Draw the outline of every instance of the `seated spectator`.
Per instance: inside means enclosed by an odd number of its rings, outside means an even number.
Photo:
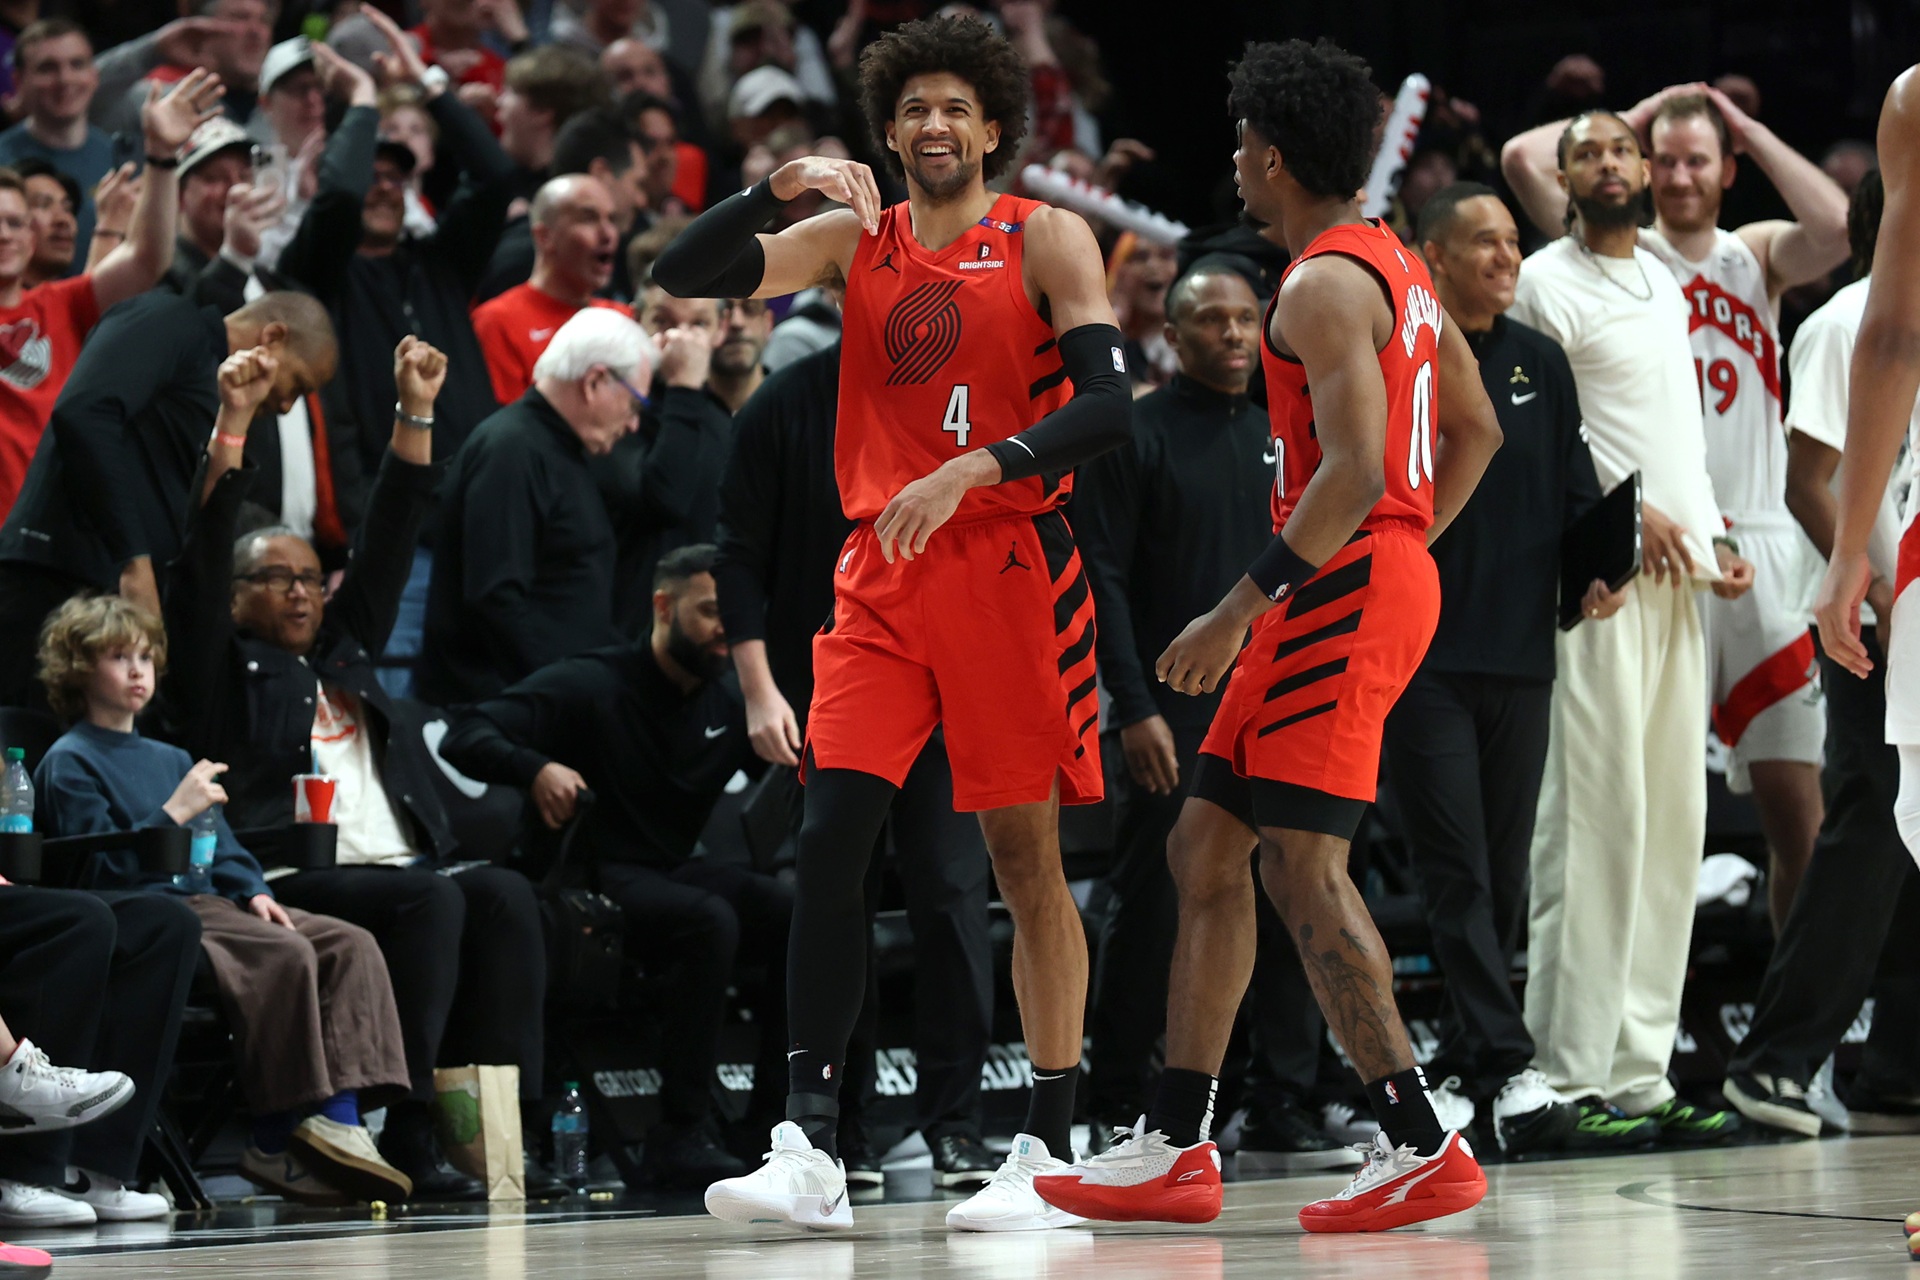
[[[593,295],[608,286],[616,260],[619,235],[617,204],[606,185],[595,177],[578,174],[552,179],[536,195],[530,214],[535,255],[530,279],[474,309],[472,320],[497,400],[506,405],[518,399],[532,383],[534,365],[560,326],[574,313],[588,306],[610,308],[630,316],[629,308]]]
[[[387,968],[371,936],[352,924],[280,905],[255,861],[216,810],[217,845],[211,873],[214,893],[189,895],[234,1040],[241,1087],[254,1113],[254,1128],[240,1171],[258,1185],[295,1199],[407,1199],[412,1183],[382,1158],[361,1121],[361,1097],[376,1106],[405,1092],[408,1077]],[[69,600],[48,624],[39,664],[50,703],[74,726],[55,743],[35,772],[38,824],[55,836],[104,834],[187,824],[228,797],[216,779],[225,767],[142,736],[134,726],[166,664],[166,637],[159,618],[130,601],[106,596]],[[94,885],[159,893],[184,892],[170,879],[143,875],[131,851],[96,856]]]
[[[150,34],[106,50],[95,60],[100,82],[91,111],[92,122],[111,134],[133,129],[151,83],[168,84],[198,67],[216,73],[228,91],[222,103],[225,116],[243,126],[255,124],[259,77],[280,10],[276,0],[196,0],[196,17],[171,23]],[[270,141],[264,119],[258,120],[257,141]]]
[[[19,104],[26,118],[0,135],[0,165],[11,166],[29,158],[43,160],[79,184],[77,243],[86,244],[91,240],[95,218],[93,203],[86,195],[115,167],[113,141],[107,132],[89,122],[88,116],[99,82],[91,40],[84,29],[66,17],[48,17],[32,23],[21,31],[12,55],[19,79]]]
[[[699,79],[700,105],[717,134],[725,134],[730,118],[741,114],[731,107],[740,83],[758,69],[778,70],[792,83],[793,102],[801,109],[813,107],[828,111],[837,105],[838,96],[820,39],[812,29],[796,22],[788,5],[778,0],[752,0],[736,4],[714,4],[711,14],[711,30]]]
[[[260,72],[261,113],[272,139],[262,147],[268,183],[286,196],[286,205],[277,222],[263,234],[259,257],[272,268],[303,215],[313,188],[313,169],[325,140],[326,87],[317,70],[312,44],[302,35],[272,46]]]
[[[271,293],[227,315],[164,292],[149,292],[120,306],[102,320],[85,346],[33,455],[20,496],[0,530],[0,705],[26,704],[42,621],[79,590],[117,591],[158,613],[157,573],[174,558],[218,398],[214,379],[220,363],[235,351],[265,346],[278,360],[271,403],[282,410],[331,379],[337,358],[333,329],[324,309],[304,294]]]
[[[23,183],[34,245],[23,281],[28,290],[70,276],[77,254],[77,212],[84,198],[78,183],[71,175],[61,172],[46,160],[30,157],[16,162],[12,167]],[[120,231],[117,236],[123,241],[126,232]]]
[[[765,141],[783,126],[798,123],[804,127],[804,94],[797,78],[776,66],[763,66],[748,72],[734,84],[726,104],[727,132],[735,144],[743,150]]]
[[[0,329],[10,334],[0,370],[0,510],[10,509],[21,489],[30,460],[87,333],[106,310],[153,285],[169,267],[173,240],[174,174],[157,166],[148,178],[144,209],[131,237],[88,274],[30,289],[25,286],[36,246],[25,184],[9,170],[0,169]],[[144,141],[149,154],[165,158],[175,154],[219,95],[215,78],[197,71],[162,99],[156,95],[144,108]]]
[[[400,406],[355,557],[329,600],[321,593],[322,563],[309,542],[282,527],[235,536],[256,471],[240,466],[244,438],[270,383],[270,368],[252,352],[237,353],[223,365],[206,503],[193,521],[166,606],[169,633],[181,654],[163,699],[174,736],[197,753],[235,762],[225,779],[229,817],[244,829],[292,822],[291,777],[316,770],[336,778],[337,866],[297,872],[273,882],[280,902],[342,918],[371,931],[387,960],[408,1058],[411,1095],[389,1107],[380,1150],[413,1181],[418,1200],[485,1199],[485,1185],[448,1167],[435,1144],[431,1120],[434,1067],[469,1062],[518,1064],[523,1101],[531,1111],[540,1101],[545,960],[538,910],[526,878],[506,869],[473,865],[446,876],[433,868],[450,862],[457,842],[435,792],[435,763],[421,736],[379,685],[373,663],[392,627],[433,490],[430,416],[446,358],[410,336],[394,355]],[[537,1195],[566,1194],[551,1174],[529,1164],[529,1191]]]
[[[426,700],[445,707],[488,697],[556,660],[613,642],[614,530],[587,458],[608,454],[618,439],[634,430],[651,373],[645,336],[630,318],[607,309],[587,308],[563,323],[535,365],[532,388],[481,425],[454,458],[441,485],[439,525],[418,683]]]
[[[656,216],[697,212],[705,207],[709,165],[705,150],[681,137],[682,111],[674,102],[649,93],[636,91],[621,99],[620,111],[647,158],[649,169],[643,181],[647,196],[647,208]]]
[[[645,184],[649,169],[646,155],[614,107],[598,107],[578,114],[563,128],[553,150],[550,179],[533,203],[565,177],[588,176],[597,179],[611,201],[611,213],[616,242],[607,277],[596,279],[589,291],[624,302],[633,297],[633,287],[625,272],[624,246],[633,235],[645,228],[648,199]],[[535,237],[531,213],[510,221],[502,233],[477,296],[483,304],[528,281],[535,272]],[[525,389],[523,383],[504,402]]]
[[[69,1226],[163,1218],[171,1211],[166,1198],[132,1189],[172,1064],[180,1023],[199,955],[200,925],[183,901],[136,893],[102,894],[5,885],[0,894],[0,1014],[39,1037],[37,1043],[16,1039],[0,1020],[0,1115],[11,1138],[0,1145],[0,1224],[11,1226]],[[49,1055],[103,1070],[54,1067]]]
[[[579,835],[594,885],[623,908],[629,948],[650,965],[672,968],[662,1039],[661,1126],[646,1142],[645,1166],[661,1184],[696,1186],[745,1167],[714,1140],[711,1086],[730,985],[739,961],[763,964],[768,978],[755,1003],[761,1033],[749,1115],[777,1112],[785,1083],[785,955],[793,902],[791,886],[774,877],[693,854],[700,834],[729,780],[743,768],[756,768],[739,690],[726,675],[730,659],[712,574],[716,550],[704,545],[683,548],[662,560],[656,573],[652,633],[643,643],[587,653],[553,664],[459,714],[442,745],[443,754],[457,769],[479,780],[527,787],[546,825],[558,828],[572,817],[580,790],[591,787],[598,798]]]
[[[529,190],[549,170],[558,133],[578,112],[609,103],[612,95],[605,75],[591,58],[575,50],[544,45],[521,54],[509,62],[498,108],[499,144],[522,170]]]

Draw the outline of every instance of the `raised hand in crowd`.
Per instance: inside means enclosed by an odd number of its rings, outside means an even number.
[[[1133,138],[1120,138],[1114,140],[1096,166],[1094,176],[1094,183],[1109,190],[1114,190],[1136,163],[1153,161],[1156,157],[1155,151],[1145,143]]]
[[[217,779],[228,770],[225,764],[201,759],[190,768],[167,801],[162,806],[163,810],[178,825],[184,825],[214,805],[227,804],[228,794]]]
[[[401,411],[411,416],[430,418],[434,411],[434,403],[445,380],[449,363],[445,354],[427,342],[409,334],[400,341],[395,352],[394,375]]]
[[[94,235],[87,262],[87,270],[97,269],[101,259],[128,239],[135,210],[145,183],[132,162],[108,171],[92,192],[96,214]]]
[[[230,433],[243,435],[252,417],[273,390],[273,381],[278,369],[278,359],[264,347],[253,347],[234,353],[220,364],[217,374],[217,385],[221,403],[218,429],[227,430],[229,422],[235,429]]]
[[[432,97],[439,89],[428,87],[426,80],[427,67],[413,38],[406,34],[387,14],[370,5],[362,7],[361,14],[389,43],[390,51],[375,51],[372,56],[379,83],[383,88],[399,84],[420,85]]]
[[[585,781],[579,773],[564,765],[550,761],[536,775],[531,788],[531,795],[544,823],[551,829],[560,829],[575,813],[579,793],[587,788]]]
[[[690,327],[676,327],[664,331],[655,338],[661,351],[657,365],[659,374],[668,386],[695,389],[703,388],[708,381],[714,348],[712,337],[698,329]]]
[[[221,102],[226,92],[218,75],[204,68],[195,68],[163,94],[159,81],[151,82],[140,112],[147,155],[161,157],[175,156],[199,126],[221,114]]]
[[[304,140],[296,153],[292,167],[297,174],[297,198],[303,202],[310,202],[318,192],[320,160],[328,140],[328,135],[324,129],[316,129]]]
[[[262,234],[279,222],[288,204],[287,195],[278,183],[269,178],[256,185],[239,183],[229,189],[223,220],[224,230],[222,253],[250,263],[260,253]]]
[[[1650,128],[1654,117],[1663,103],[1671,97],[1707,93],[1710,87],[1701,82],[1686,82],[1665,87],[1648,96],[1621,113],[1621,118],[1641,140],[1644,147],[1648,140]]]
[[[172,21],[159,28],[155,35],[154,48],[161,60],[174,66],[199,67],[206,65],[210,57],[209,45],[218,40],[232,38],[245,33],[246,24],[236,21],[203,17],[186,17]]]
[[[516,0],[478,0],[476,9],[484,27],[495,32],[512,48],[517,48],[530,40],[530,33],[520,5]]]
[[[311,45],[314,57],[314,66],[324,91],[331,97],[346,101],[349,106],[376,106],[378,90],[373,76],[341,55],[323,42],[315,42]]]

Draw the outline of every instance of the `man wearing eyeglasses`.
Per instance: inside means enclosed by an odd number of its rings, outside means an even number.
[[[438,349],[409,336],[392,356],[398,401],[356,555],[330,600],[319,555],[309,540],[283,525],[236,535],[244,503],[263,475],[244,453],[277,360],[261,348],[242,349],[221,364],[220,407],[201,496],[164,608],[175,661],[161,690],[164,715],[177,738],[225,762],[228,821],[240,828],[284,826],[293,820],[292,776],[319,771],[336,779],[337,865],[278,877],[274,892],[282,903],[349,920],[374,934],[391,975],[408,1067],[410,1096],[390,1107],[381,1140],[384,1157],[411,1178],[417,1199],[484,1200],[485,1186],[445,1165],[432,1134],[433,1069],[443,1061],[518,1064],[523,1100],[541,1097],[544,950],[532,887],[518,872],[482,865],[436,874],[458,855],[456,837],[436,791],[436,764],[409,705],[387,696],[373,663],[394,623],[437,477],[431,460],[435,402],[449,363]],[[528,1166],[530,1195],[561,1193],[550,1174]]]
[[[619,640],[613,618],[616,571],[615,528],[589,460],[610,454],[616,442],[636,429],[652,371],[645,336],[632,320],[613,310],[587,307],[562,324],[535,366],[532,389],[478,426],[450,464],[440,491],[440,513],[418,683],[424,699],[445,707],[489,697],[551,662]],[[650,467],[635,482],[639,494],[669,478]]]

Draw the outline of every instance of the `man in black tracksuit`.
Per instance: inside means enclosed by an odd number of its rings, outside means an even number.
[[[723,616],[747,702],[750,733],[760,756],[773,764],[796,764],[813,686],[812,640],[833,609],[833,570],[853,525],[842,512],[833,463],[841,350],[838,341],[769,377],[735,417],[732,451],[721,486],[720,559],[715,570]],[[988,913],[988,857],[977,821],[952,809],[951,776],[941,733],[937,729],[892,804],[890,827],[914,942],[916,973],[916,1108],[918,1125],[933,1155],[936,1186],[982,1184],[997,1167],[981,1141],[980,1081],[991,1030],[993,990]],[[872,982],[856,1039],[868,1040],[868,1052],[850,1056],[839,1147],[851,1181],[876,1183],[881,1176],[876,1156],[857,1122],[863,1074],[871,1072],[875,992]],[[884,860],[872,861],[866,901],[873,911]]]
[[[1092,1042],[1087,1108],[1100,1139],[1112,1125],[1132,1123],[1135,1101],[1147,1088],[1151,1053],[1164,1025],[1169,965],[1177,924],[1176,894],[1167,868],[1167,840],[1180,811],[1201,743],[1226,686],[1197,698],[1173,693],[1150,676],[1156,659],[1193,618],[1211,608],[1270,541],[1274,460],[1267,416],[1247,399],[1248,381],[1258,364],[1259,302],[1235,258],[1199,258],[1168,292],[1168,331],[1180,368],[1170,385],[1135,402],[1134,443],[1081,467],[1069,512],[1081,542],[1099,620],[1097,648],[1101,677],[1113,701],[1109,731],[1117,730],[1127,771],[1114,789],[1123,813],[1109,882],[1118,902],[1101,942],[1089,1029]],[[1284,1155],[1289,1169],[1352,1162],[1348,1151],[1325,1138],[1300,1104],[1315,1075],[1322,1022],[1294,950],[1281,933],[1278,946],[1262,944],[1252,990],[1257,1048],[1279,1087],[1262,1090],[1247,1128],[1246,1149]]]
[[[743,768],[756,771],[739,690],[728,673],[728,642],[715,597],[712,545],[694,545],[668,553],[656,566],[654,627],[647,641],[565,657],[458,714],[442,745],[443,758],[473,779],[526,787],[546,825],[556,829],[571,818],[580,789],[592,788],[598,801],[583,819],[578,839],[595,887],[622,908],[628,948],[650,965],[670,967],[660,1065],[662,1122],[648,1136],[643,1167],[656,1182],[695,1187],[745,1170],[716,1140],[711,1082],[736,959],[759,963],[767,981],[748,996],[763,1026],[750,1109],[765,1112],[783,1091],[785,959],[794,895],[789,883],[712,857],[693,857],[699,837],[728,781]]]
[[[1421,887],[1435,958],[1444,974],[1451,1015],[1448,1033],[1428,1071],[1441,1109],[1492,1105],[1496,1136],[1509,1153],[1579,1141],[1580,1113],[1529,1070],[1535,1049],[1510,982],[1511,963],[1527,911],[1530,844],[1548,741],[1563,530],[1600,496],[1567,357],[1552,340],[1507,318],[1520,261],[1518,233],[1509,211],[1490,188],[1462,182],[1441,190],[1423,209],[1418,236],[1447,314],[1466,332],[1506,437],[1480,492],[1432,548],[1441,584],[1441,616],[1426,658],[1386,721],[1385,767]],[[1584,625],[1602,625],[1621,597],[1590,592]]]

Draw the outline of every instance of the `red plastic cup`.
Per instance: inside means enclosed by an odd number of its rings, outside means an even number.
[[[302,823],[332,823],[331,811],[336,791],[336,779],[330,776],[315,774],[301,774],[293,777],[295,821]]]

